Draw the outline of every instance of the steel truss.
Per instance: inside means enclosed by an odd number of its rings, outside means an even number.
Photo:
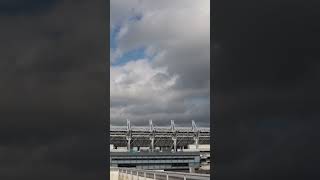
[[[127,126],[111,126],[110,131],[110,144],[112,144],[116,147],[127,147],[127,151],[133,148],[131,147],[150,147],[150,151],[154,151],[155,147],[166,148],[172,148],[175,152],[179,148],[187,147],[188,145],[193,144],[198,148],[198,144],[210,144],[210,128],[198,128],[192,119],[192,127],[176,127],[174,121],[175,120],[171,120],[171,125],[168,127],[155,127],[151,119],[149,122],[149,127],[142,127],[137,126],[131,127],[131,124],[129,120],[127,120]]]

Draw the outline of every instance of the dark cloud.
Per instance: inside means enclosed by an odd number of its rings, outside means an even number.
[[[213,12],[214,16],[213,23],[214,31],[213,38],[216,44],[213,55],[214,61],[215,117],[217,135],[215,169],[217,179],[232,179],[236,178],[253,179],[306,179],[320,177],[315,171],[317,155],[319,148],[316,138],[319,134],[316,127],[320,125],[318,120],[320,116],[317,106],[320,99],[318,86],[319,78],[319,43],[320,37],[317,32],[320,27],[317,21],[320,15],[318,9],[320,4],[314,3],[300,3],[292,1],[229,1],[216,1]]]
[[[2,26],[0,33],[0,55],[1,59],[0,66],[0,116],[1,120],[0,131],[0,173],[1,179],[97,179],[105,178],[106,168],[105,147],[106,96],[107,72],[106,57],[108,28],[107,24],[108,20],[106,15],[107,5],[105,1],[97,0],[93,1],[28,1],[22,1],[2,2],[0,11]]]

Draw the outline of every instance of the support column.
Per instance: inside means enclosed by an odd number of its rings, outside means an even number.
[[[127,142],[127,151],[130,152],[131,148],[131,143],[132,135],[132,131],[130,122],[127,118],[127,132],[126,136]]]
[[[174,120],[171,120],[171,124],[172,138],[173,142],[174,152],[178,151],[177,150],[177,132],[175,128]]]
[[[199,138],[199,136],[196,136],[194,137],[196,149],[198,150]]]
[[[196,125],[194,121],[192,119],[192,129],[194,134],[194,138],[196,149],[198,149],[199,139],[199,130],[198,130]]]
[[[193,167],[189,167],[189,173],[195,173],[195,168]]]
[[[151,152],[154,152],[154,137],[149,138],[151,139]]]
[[[151,147],[151,152],[154,152],[154,144],[155,134],[155,130],[153,125],[152,120],[149,120],[150,132]]]
[[[127,151],[130,152],[131,148],[131,138],[129,137],[127,137]]]
[[[178,151],[177,150],[177,137],[172,137],[173,141],[174,148],[174,152]]]

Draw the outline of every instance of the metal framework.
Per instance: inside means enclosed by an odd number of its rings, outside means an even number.
[[[127,126],[110,126],[110,144],[112,144],[116,147],[127,147],[127,150],[129,150],[136,146],[139,150],[140,147],[149,147],[152,152],[154,151],[156,147],[163,148],[172,148],[175,152],[179,148],[184,148],[193,143],[197,149],[199,144],[210,144],[210,128],[198,128],[192,119],[192,127],[176,127],[174,121],[175,120],[171,120],[171,125],[168,127],[158,127],[154,126],[152,120],[149,120],[149,127],[145,126],[137,126],[131,127],[131,124],[129,120],[127,120]]]

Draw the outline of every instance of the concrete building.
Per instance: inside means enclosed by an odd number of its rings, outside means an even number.
[[[157,170],[171,170],[169,171],[178,170],[185,170],[193,172],[200,167],[200,152],[174,152],[176,153],[168,152],[115,152],[111,152],[110,163],[111,167],[127,167],[140,169]]]

